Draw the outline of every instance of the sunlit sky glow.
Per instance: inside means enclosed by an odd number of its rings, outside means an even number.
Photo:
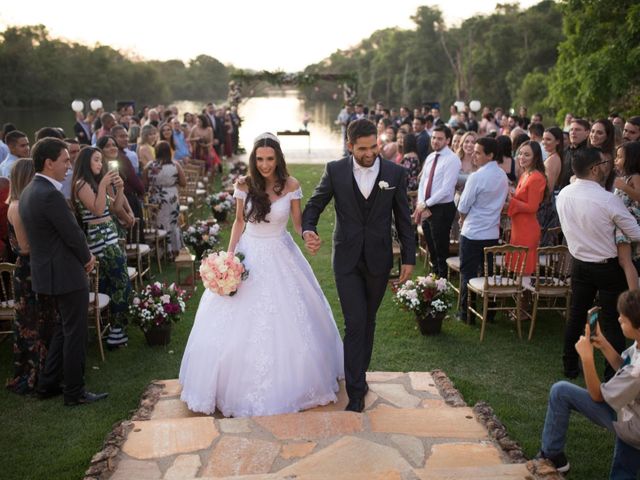
[[[328,56],[336,50],[353,46],[376,30],[389,27],[414,28],[411,17],[420,5],[437,5],[443,12],[447,26],[479,13],[492,13],[497,2],[493,0],[422,1],[412,0],[389,1],[373,0],[330,0],[312,1],[290,0],[253,1],[245,0],[203,0],[160,2],[109,0],[105,2],[51,1],[24,0],[4,3],[0,9],[0,31],[11,25],[45,24],[52,37],[62,38],[92,46],[99,43],[145,59],[180,59],[186,62],[200,54],[206,54],[239,68],[297,71]],[[523,9],[540,0],[520,0]]]

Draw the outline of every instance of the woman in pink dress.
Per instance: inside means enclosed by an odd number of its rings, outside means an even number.
[[[530,275],[535,271],[537,260],[537,249],[540,241],[541,231],[537,216],[537,212],[547,190],[547,182],[540,144],[534,141],[526,141],[520,147],[516,156],[523,173],[520,178],[514,194],[508,196],[508,214],[511,219],[511,233],[510,244],[528,247],[524,270],[524,275]],[[511,268],[521,267],[512,261]]]

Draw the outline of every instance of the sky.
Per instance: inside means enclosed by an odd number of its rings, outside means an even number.
[[[376,30],[392,27],[413,28],[412,16],[420,5],[438,6],[442,11],[447,25],[454,25],[478,13],[491,13],[498,2],[494,0],[444,0],[437,1],[401,0],[397,1],[381,0],[224,0],[200,0],[164,2],[109,0],[105,2],[82,2],[66,0],[24,0],[11,2],[3,0],[0,10],[0,32],[8,26],[44,24],[53,38],[62,38],[91,46],[100,43],[144,59],[179,59],[187,62],[200,54],[210,55],[223,63],[246,69],[298,71],[327,57],[335,51],[356,45]],[[523,9],[536,3],[540,0],[519,0]]]

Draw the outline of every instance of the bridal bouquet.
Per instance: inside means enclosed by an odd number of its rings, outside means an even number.
[[[224,295],[233,296],[237,291],[241,282],[247,278],[249,274],[242,262],[244,258],[243,254],[231,255],[224,251],[212,253],[202,259],[199,269],[200,274],[204,287],[220,295]]]
[[[154,328],[163,326],[179,320],[186,307],[185,300],[186,294],[174,284],[168,285],[164,283],[156,282],[155,283],[147,285],[139,292],[135,292],[130,306],[128,312],[128,318],[134,323],[138,324],[145,333]]]
[[[439,278],[433,274],[417,277],[416,280],[409,280],[395,289],[394,302],[404,309],[413,312],[417,315],[424,315],[433,312],[446,312],[451,305],[450,298],[450,287],[445,278]]]

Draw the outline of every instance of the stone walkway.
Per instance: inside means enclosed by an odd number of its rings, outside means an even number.
[[[106,471],[98,477],[114,480],[179,480],[209,478],[244,480],[290,479],[307,480],[357,480],[534,479],[524,463],[511,463],[509,458],[490,437],[474,412],[460,399],[452,402],[447,394],[441,395],[430,373],[370,372],[366,375],[370,386],[364,414],[343,412],[347,399],[342,384],[337,403],[299,413],[267,417],[233,418],[200,415],[189,411],[179,397],[181,387],[176,380],[157,381],[156,403],[150,402],[148,420],[125,422],[129,431],[119,451],[112,448],[109,453],[100,452],[94,459],[107,456],[108,470],[116,468],[111,476]]]

